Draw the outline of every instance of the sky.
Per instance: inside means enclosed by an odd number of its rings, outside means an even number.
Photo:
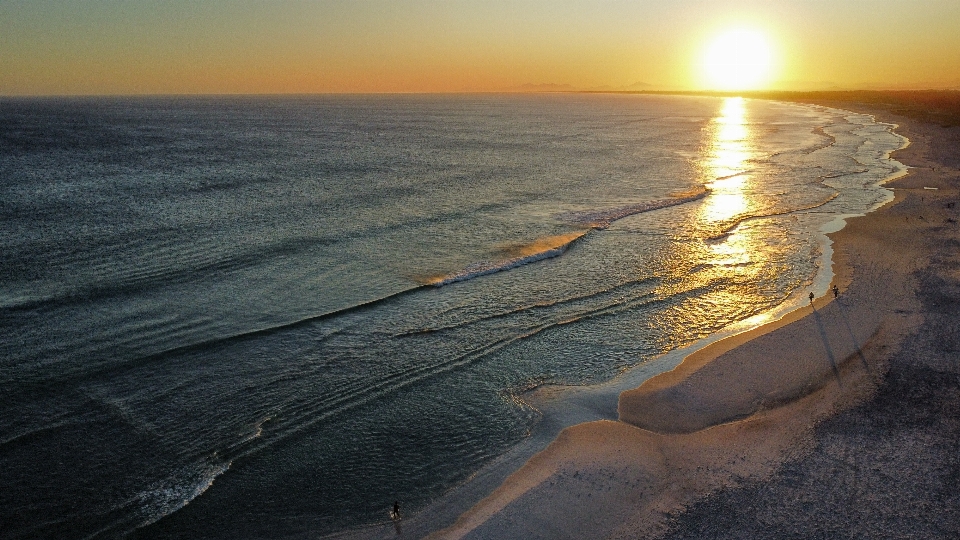
[[[476,92],[533,90],[701,90],[717,85],[703,75],[711,42],[733,27],[764,35],[770,55],[770,70],[763,78],[763,89],[960,88],[960,0],[774,0],[758,1],[630,0],[391,0],[0,0],[0,95],[173,94],[228,94],[366,92]]]

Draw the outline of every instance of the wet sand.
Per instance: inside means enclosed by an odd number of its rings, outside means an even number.
[[[835,282],[842,292],[836,301],[831,294],[781,320],[711,345],[688,357],[680,366],[620,395],[619,421],[599,420],[569,427],[479,503],[430,538],[960,538],[960,204],[960,127],[942,127],[942,117],[912,114],[910,119],[876,103],[820,101],[824,104],[874,114],[880,120],[895,123],[912,144],[893,156],[913,168],[908,176],[887,184],[895,190],[896,200],[876,212],[852,220],[833,238]]]

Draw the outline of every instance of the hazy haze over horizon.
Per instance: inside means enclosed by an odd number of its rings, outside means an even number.
[[[15,1],[0,2],[0,95],[394,92],[471,92],[551,89],[670,90],[708,89],[699,76],[697,62],[710,36],[732,27],[751,27],[767,34],[776,60],[766,89],[960,88],[960,2],[944,0],[892,1],[677,1],[548,1],[490,2],[401,0],[344,2],[325,1],[181,0],[135,2],[119,0]]]

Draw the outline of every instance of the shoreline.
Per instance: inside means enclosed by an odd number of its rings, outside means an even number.
[[[848,220],[847,227],[830,235],[834,241],[833,281],[844,289],[839,300],[819,298],[812,308],[797,310],[779,321],[695,351],[676,370],[659,375],[620,398],[621,421],[599,420],[567,428],[547,449],[537,454],[492,494],[432,538],[563,537],[765,538],[774,530],[806,530],[806,537],[827,530],[845,530],[845,535],[890,536],[887,521],[829,523],[829,512],[842,517],[848,502],[833,502],[825,495],[834,487],[813,482],[798,492],[792,481],[777,475],[785,468],[813,478],[835,470],[819,431],[820,424],[831,426],[869,410],[888,387],[888,378],[901,366],[919,362],[905,353],[930,313],[915,285],[943,238],[926,238],[938,233],[960,246],[955,207],[960,161],[939,169],[955,147],[935,141],[931,124],[897,119],[900,133],[912,143],[896,152],[912,170],[886,184],[895,191],[893,201],[865,216]],[[786,384],[770,395],[758,395],[754,366],[771,358],[786,375]],[[960,529],[956,506],[935,493],[938,501],[925,500],[930,524],[945,516],[949,534],[927,536],[948,538]],[[929,456],[925,479],[945,484],[936,471],[941,461],[959,467],[957,455],[924,448]],[[889,481],[875,485],[890,493],[882,510],[898,515],[910,513],[888,504],[906,495],[924,497]],[[847,426],[834,432],[854,454],[869,436]],[[781,511],[782,501],[763,496],[776,488],[798,497],[791,514]],[[853,478],[884,476],[886,467],[868,463],[858,467]],[[845,105],[889,124],[889,112]],[[940,276],[958,288],[960,260]],[[947,351],[935,368],[960,376]],[[944,327],[932,339],[947,337],[960,344]],[[897,440],[882,440],[895,448],[885,455],[895,460]],[[828,515],[808,511],[811,506],[828,508]],[[916,526],[915,517],[898,522],[903,527]],[[795,364],[820,360],[820,369]],[[953,315],[960,313],[960,299],[953,298]],[[737,518],[747,507],[755,519]],[[857,479],[850,489],[863,494]],[[957,437],[944,436],[956,449]],[[954,481],[952,501],[960,497]]]
[[[632,460],[623,458],[626,447],[619,447],[614,458],[597,449],[610,445],[610,441],[630,440],[637,445],[656,449],[659,454],[678,440],[692,437],[684,446],[704,437],[700,431],[715,432],[713,439],[730,437],[728,425],[774,422],[776,415],[767,410],[808,402],[830,385],[829,377],[822,376],[806,391],[792,394],[786,388],[786,394],[720,421],[713,420],[695,429],[674,429],[642,430],[642,421],[631,415],[630,396],[644,387],[648,400],[651,388],[673,388],[679,380],[706,367],[718,368],[717,358],[745,352],[745,346],[768,334],[783,333],[804,321],[817,323],[822,334],[825,322],[833,322],[837,329],[845,326],[847,335],[823,336],[824,343],[849,340],[841,361],[857,354],[864,356],[860,347],[878,332],[880,323],[874,313],[868,322],[855,321],[856,333],[852,329],[846,311],[824,296],[830,284],[839,283],[845,290],[845,301],[853,273],[837,259],[843,255],[834,252],[832,236],[859,216],[841,216],[822,226],[821,232],[826,235],[823,257],[827,260],[834,256],[832,267],[822,268],[812,280],[818,295],[812,312],[798,292],[771,312],[758,315],[684,348],[669,352],[603,384],[590,387],[539,387],[523,399],[544,412],[543,420],[532,437],[482,469],[469,480],[403,523],[403,537],[421,537],[428,533],[429,538],[494,537],[525,535],[539,537],[536,532],[546,525],[543,519],[530,520],[535,529],[517,528],[522,520],[514,506],[557,506],[544,500],[558,495],[543,487],[548,480],[552,488],[568,477],[565,464],[574,463],[583,455],[598,454],[607,459],[606,465],[636,467],[640,477],[658,477],[636,462],[641,452]],[[365,528],[333,534],[326,538],[368,538],[393,537],[402,530],[386,524],[374,524]],[[673,505],[648,500],[647,509],[653,508],[658,515],[684,506],[690,497],[672,492],[659,499],[675,501]],[[836,378],[869,378],[869,372],[859,373],[846,362],[837,362],[831,353],[831,369],[824,371]],[[684,477],[682,482],[699,484],[707,478],[708,493],[731,482],[729,473],[718,475],[707,475],[702,479]],[[697,444],[714,452],[704,463],[714,461],[724,451],[714,443],[702,440]],[[595,524],[571,536],[595,536],[604,528]],[[762,475],[771,473],[771,463],[778,461],[768,455],[758,470]],[[806,415],[816,419],[830,416],[808,404],[812,412]],[[786,438],[776,448],[782,454],[795,438]],[[904,176],[903,170],[879,183],[883,186]],[[895,200],[895,194],[871,210],[871,214]],[[608,410],[601,404],[612,399],[619,410]],[[530,517],[545,510],[528,508],[522,514]],[[637,494],[621,493],[621,497],[636,502]],[[613,501],[607,501],[602,507],[623,507]],[[819,398],[837,408],[838,400]],[[564,529],[577,530],[576,523],[567,523]],[[757,327],[755,319],[772,320]],[[622,515],[610,522],[623,522],[627,516]],[[863,387],[871,388],[872,384],[861,381]],[[623,397],[615,398],[622,393],[628,397],[626,405]],[[439,530],[445,522],[454,524]],[[871,114],[878,123],[888,124]],[[852,401],[862,400],[869,391]],[[548,538],[561,531],[553,529]],[[865,114],[843,108],[852,114]],[[644,408],[648,402],[632,408]],[[472,534],[482,527],[479,536]],[[640,521],[651,521],[649,515]],[[692,492],[704,491],[702,486]]]
[[[848,305],[850,290],[847,286],[838,301],[820,295],[811,306],[801,306],[766,324],[671,353],[683,357],[674,367],[620,393],[617,418],[581,422],[563,429],[555,440],[507,478],[501,486],[457,519],[454,525],[426,536],[431,539],[487,538],[612,538],[657,536],[667,515],[677,512],[706,493],[733,486],[743,478],[760,479],[772,475],[778,464],[811,443],[813,426],[838,410],[868,398],[875,385],[871,371],[850,360],[860,356],[881,328],[876,316],[865,324],[854,324],[858,334],[829,356],[831,362],[812,369],[809,362],[790,374],[789,384],[778,388],[768,379],[745,389],[737,384],[744,381],[723,376],[726,369],[744,376],[744,361],[757,360],[759,350],[794,340],[797,334],[823,332],[830,322],[839,331],[823,338],[823,344],[843,342],[843,330],[850,328],[847,314],[863,307]],[[729,414],[684,426],[676,421],[719,409]],[[758,387],[770,386],[782,394],[767,402],[757,402]],[[804,356],[786,357],[779,365],[781,369]],[[861,387],[852,394],[842,392],[843,384]],[[696,375],[713,385],[705,389],[702,381],[689,382]],[[743,403],[730,404],[731,393]],[[830,284],[845,280],[836,273]],[[693,402],[698,406],[694,412],[684,405]],[[729,410],[745,403],[748,410]],[[754,450],[753,460],[743,456]],[[812,372],[812,381],[804,380]]]
[[[887,313],[880,331],[863,352],[874,371],[858,401],[832,412],[812,431],[810,452],[785,460],[771,479],[722,489],[665,518],[666,532],[657,536],[674,540],[693,538],[770,538],[772,530],[785,537],[960,538],[960,485],[956,481],[956,471],[960,471],[960,329],[956,323],[960,314],[960,260],[956,249],[960,242],[958,203],[960,199],[960,115],[955,114],[952,121],[926,110],[922,100],[895,114],[889,107],[860,103],[845,106],[872,114],[880,121],[898,123],[898,130],[912,142],[893,156],[911,167],[908,175],[889,183],[896,200],[879,211],[854,221],[837,235],[837,281],[852,283],[874,280],[880,290],[873,304]],[[952,106],[960,113],[960,93],[954,93]]]

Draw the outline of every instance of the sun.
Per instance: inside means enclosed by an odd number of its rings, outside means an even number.
[[[713,90],[749,90],[762,89],[769,83],[772,72],[774,56],[772,48],[766,36],[760,31],[749,29],[730,29],[716,36],[707,45],[702,56],[702,68],[705,85]]]

